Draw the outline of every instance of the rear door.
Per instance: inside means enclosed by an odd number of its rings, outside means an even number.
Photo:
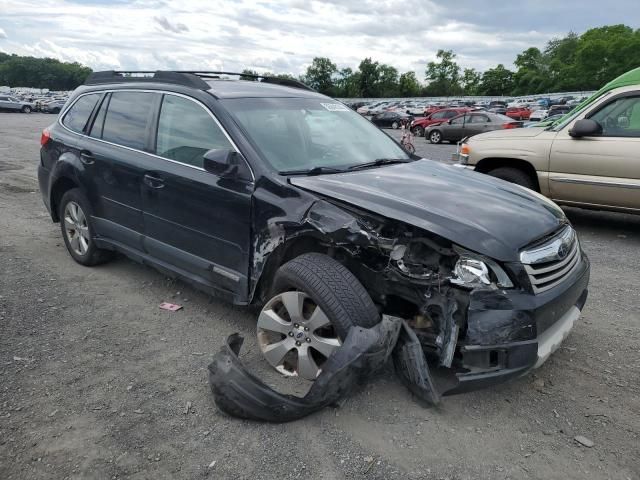
[[[640,210],[640,109],[640,92],[636,91],[615,96],[604,101],[576,119],[589,118],[598,122],[604,128],[601,134],[588,137],[574,138],[568,134],[573,122],[559,131],[552,145],[550,160],[550,186],[552,198],[562,201],[622,208]]]
[[[162,97],[159,93],[140,91],[125,90],[108,93],[103,100],[100,108],[92,123],[89,135],[83,146],[85,156],[93,163],[87,167],[92,169],[96,184],[100,207],[97,212],[96,229],[100,235],[142,251],[143,220],[142,215],[142,194],[141,189],[144,171],[152,167],[155,159],[150,155],[152,142],[151,131],[151,121],[154,115],[154,108]]]
[[[203,170],[203,155],[210,149],[238,150],[217,120],[205,105],[189,97],[167,93],[163,96],[156,123],[155,161],[143,174],[143,203],[145,235],[145,249],[153,256],[177,267],[183,274],[235,295],[241,301],[245,297],[250,255],[252,175],[245,164],[233,178],[224,178]]]

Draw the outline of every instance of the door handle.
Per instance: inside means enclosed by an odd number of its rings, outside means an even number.
[[[93,155],[88,151],[84,150],[80,152],[80,161],[85,165],[91,165],[95,163],[95,159]]]
[[[147,174],[145,174],[143,178],[145,184],[151,188],[158,189],[162,189],[165,185],[163,179]]]

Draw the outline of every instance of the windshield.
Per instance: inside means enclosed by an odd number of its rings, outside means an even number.
[[[384,159],[407,161],[411,158],[398,144],[367,120],[342,104],[330,99],[288,98],[245,98],[222,100],[225,106],[244,129],[250,140],[267,162],[279,171],[289,171],[308,170],[316,168],[343,169]]]

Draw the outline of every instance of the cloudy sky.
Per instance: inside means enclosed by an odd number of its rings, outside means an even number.
[[[461,65],[481,70],[503,63],[510,67],[517,53],[530,46],[542,47],[551,38],[564,35],[570,30],[580,33],[593,26],[622,23],[638,28],[640,24],[639,0],[600,1],[590,0],[439,0],[399,1],[369,0],[171,0],[0,0],[0,51],[41,57],[48,56],[67,61],[78,61],[95,69],[220,69],[238,71],[244,68],[295,74],[302,74],[314,56],[328,56],[340,67],[356,67],[365,56],[393,65],[401,71],[414,70],[422,77],[426,63],[434,58],[438,49],[454,49]]]

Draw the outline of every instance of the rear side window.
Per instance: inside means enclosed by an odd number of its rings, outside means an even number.
[[[83,133],[88,120],[101,94],[97,93],[95,94],[90,94],[80,97],[73,105],[65,115],[62,123],[71,130],[77,133]]]
[[[153,106],[153,101],[156,94],[148,92],[112,92],[104,122],[102,139],[107,141],[143,151],[146,141],[147,131]]]
[[[203,167],[203,156],[209,149],[232,149],[232,146],[221,129],[205,109],[198,104],[185,98],[172,95],[164,95],[158,123],[156,147],[156,154],[165,158],[198,167]]]
[[[490,122],[490,118],[484,115],[471,115],[470,123],[485,123]]]

